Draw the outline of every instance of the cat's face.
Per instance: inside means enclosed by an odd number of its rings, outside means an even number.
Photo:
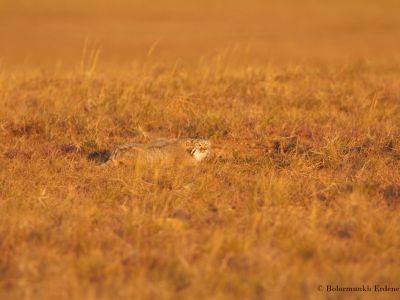
[[[195,160],[200,161],[206,158],[210,153],[211,144],[210,141],[202,139],[189,139],[187,140],[186,141],[186,148],[188,152]]]

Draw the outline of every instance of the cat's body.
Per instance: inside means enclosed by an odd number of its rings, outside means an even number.
[[[127,165],[140,163],[149,164],[160,164],[168,162],[193,162],[200,161],[208,157],[210,153],[210,148],[211,144],[208,140],[198,139],[157,139],[147,144],[135,143],[129,143],[117,147],[112,151],[93,152],[88,157],[89,160],[94,160],[102,165],[113,164],[125,164]]]

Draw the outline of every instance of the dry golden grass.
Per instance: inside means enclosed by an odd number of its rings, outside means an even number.
[[[399,287],[400,241],[400,65],[395,48],[400,42],[400,21],[395,18],[396,2],[384,1],[380,6],[371,2],[332,3],[271,3],[267,6],[251,1],[245,5],[237,3],[231,6],[176,2],[174,6],[142,6],[121,1],[113,9],[102,2],[93,13],[94,3],[55,6],[42,0],[39,6],[3,4],[2,32],[6,45],[0,51],[3,62],[0,81],[0,299],[356,299],[399,299],[399,292],[371,293],[332,293],[318,291],[318,285],[359,286],[363,284]],[[98,168],[84,158],[89,152],[132,141],[146,142],[153,137],[203,137],[213,141],[215,156],[197,167],[176,166],[172,168],[116,167]],[[79,27],[90,28],[94,42],[82,56],[82,44],[88,32],[76,34]],[[325,47],[320,45],[318,32],[327,31]],[[275,36],[268,36],[270,26],[281,29]],[[26,39],[19,35],[23,29],[34,36]],[[296,20],[294,24],[279,25],[282,20]],[[304,18],[303,12],[310,12],[315,18]],[[250,47],[244,36],[253,38]],[[273,18],[264,20],[262,11]],[[132,40],[136,24],[140,29]],[[244,31],[236,33],[235,24]],[[68,6],[69,14],[62,16]]]

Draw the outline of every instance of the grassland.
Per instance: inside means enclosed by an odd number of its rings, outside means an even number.
[[[356,299],[399,299],[400,292],[320,292],[317,287],[329,285],[346,287],[378,284],[400,287],[400,127],[400,26],[394,1],[312,2],[199,2],[147,3],[118,1],[112,6],[103,2],[39,2],[35,4],[6,2],[0,6],[0,68],[0,299]],[[98,168],[84,158],[90,152],[130,141],[145,142],[153,137],[203,137],[213,141],[214,157],[195,168],[179,166],[169,169],[122,167]]]

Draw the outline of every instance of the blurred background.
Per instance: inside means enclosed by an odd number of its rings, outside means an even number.
[[[229,0],[212,1],[206,0],[140,1],[116,0],[112,1],[86,0],[0,0],[0,62],[3,66],[20,67],[71,66],[79,63],[85,46],[92,51],[98,51],[100,61],[104,64],[117,64],[122,67],[149,57],[166,62],[196,63],[203,59],[225,53],[232,56],[235,63],[244,64],[271,62],[295,62],[299,61],[320,62],[344,62],[356,59],[370,60],[389,63],[400,58],[400,2],[388,0],[373,1],[369,0],[343,0],[329,1],[297,0],[265,1],[249,0],[245,1]]]

